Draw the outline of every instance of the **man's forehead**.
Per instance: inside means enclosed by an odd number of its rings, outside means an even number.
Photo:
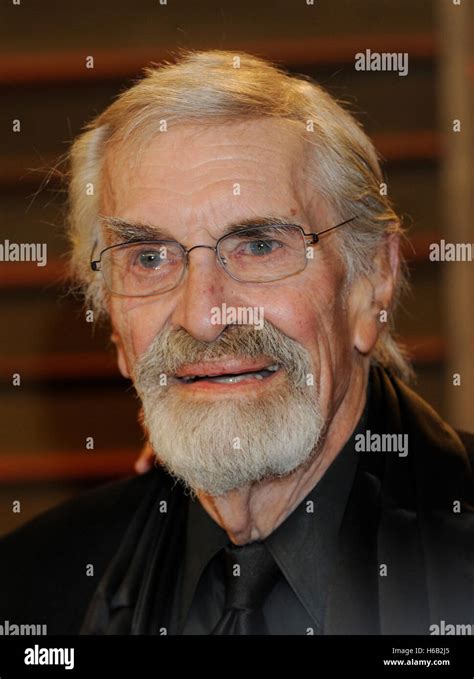
[[[187,212],[190,219],[198,219],[202,210],[207,220],[210,211],[232,210],[231,218],[249,218],[254,214],[295,213],[301,210],[300,196],[304,184],[302,143],[300,133],[290,121],[259,120],[212,126],[185,125],[155,136],[138,158],[133,158],[133,148],[119,148],[109,153],[103,176],[103,195],[102,214],[126,217],[153,224],[155,211],[168,219],[181,221]],[[222,224],[222,215],[218,215],[216,221]]]
[[[258,162],[266,173],[286,172],[291,175],[300,168],[304,144],[301,125],[292,121],[269,118],[226,123],[188,124],[183,123],[168,127],[165,132],[159,132],[148,137],[132,139],[128,144],[111,144],[106,151],[104,162],[108,170],[107,180],[114,183],[122,179],[128,182],[152,171],[159,176],[186,180],[209,170],[211,165],[223,171],[236,163],[245,168],[247,163],[250,170]]]

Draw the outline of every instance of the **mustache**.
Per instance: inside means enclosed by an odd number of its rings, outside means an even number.
[[[168,327],[156,336],[147,351],[136,361],[133,372],[134,382],[139,391],[156,387],[164,375],[171,376],[186,365],[219,359],[225,357],[252,358],[269,357],[271,364],[276,363],[286,371],[288,379],[296,387],[301,388],[307,385],[307,377],[311,372],[311,358],[309,352],[297,342],[286,335],[266,320],[260,329],[252,325],[228,325],[215,341],[203,342],[195,338],[182,328],[172,329]]]

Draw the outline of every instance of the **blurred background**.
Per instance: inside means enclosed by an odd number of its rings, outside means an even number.
[[[107,329],[88,322],[80,301],[69,295],[63,282],[67,244],[63,229],[65,193],[58,171],[48,174],[86,122],[101,111],[151,63],[169,59],[177,48],[244,50],[276,61],[291,71],[310,75],[337,97],[348,102],[373,139],[383,158],[388,191],[409,230],[411,245],[406,249],[413,287],[398,315],[398,331],[412,354],[417,376],[416,390],[454,426],[474,431],[474,323],[474,262],[433,262],[428,259],[430,242],[474,242],[472,221],[473,163],[474,3],[467,0],[244,0],[237,2],[162,0],[42,0],[5,0],[0,11],[0,68],[1,90],[0,241],[48,243],[48,265],[0,262],[0,534],[13,529],[41,511],[86,488],[133,472],[133,463],[144,441],[137,420],[138,402],[131,387],[118,373]],[[409,53],[409,73],[405,78],[394,72],[355,71],[354,54],[365,51]],[[454,119],[461,120],[461,132],[453,132]],[[461,375],[461,385],[452,384],[454,373]],[[14,501],[21,501],[21,512],[13,512]],[[94,68],[85,68],[89,56],[93,56]]]

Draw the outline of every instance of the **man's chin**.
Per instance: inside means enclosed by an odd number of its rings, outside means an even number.
[[[318,444],[325,423],[317,399],[306,389],[289,388],[288,382],[274,383],[275,388],[262,391],[260,398],[214,398],[212,403],[198,397],[189,399],[182,396],[182,388],[169,388],[166,393],[150,392],[142,398],[145,422],[153,448],[168,471],[195,492],[200,491],[212,495],[221,495],[273,477],[282,477],[290,474],[307,461]]]
[[[313,422],[311,427],[303,428],[301,422],[283,431],[277,428],[252,435],[248,428],[236,426],[234,431],[223,433],[216,424],[214,430],[206,435],[193,427],[161,428],[150,433],[153,449],[157,451],[157,460],[174,477],[178,479],[189,489],[195,493],[200,492],[215,496],[231,492],[273,479],[287,477],[306,464],[313,458],[317,451],[321,432],[318,422]],[[207,408],[207,424],[208,425],[213,408]]]
[[[299,459],[297,463],[293,466],[289,466],[285,472],[268,470],[264,474],[255,476],[250,474],[246,476],[242,475],[239,480],[235,480],[228,484],[219,477],[210,480],[208,473],[203,480],[200,475],[193,474],[191,479],[188,469],[184,474],[182,469],[178,470],[172,468],[161,458],[157,456],[157,463],[165,469],[174,478],[183,485],[191,494],[196,496],[203,494],[207,496],[216,497],[227,495],[261,485],[266,483],[291,477],[295,473],[309,464],[315,455],[314,450],[308,453],[303,459]]]

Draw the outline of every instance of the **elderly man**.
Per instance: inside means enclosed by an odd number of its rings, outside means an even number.
[[[391,332],[391,317],[403,280],[399,220],[380,188],[382,177],[374,147],[354,119],[315,83],[288,75],[257,57],[212,51],[183,54],[177,63],[148,70],[145,78],[120,96],[76,141],[71,151],[70,224],[74,273],[97,311],[109,315],[121,373],[132,380],[143,405],[144,421],[157,462],[149,472],[81,496],[42,516],[1,542],[2,610],[10,620],[46,622],[50,633],[115,634],[430,634],[442,620],[454,625],[473,622],[473,488],[466,436],[464,440],[405,384],[410,370]]]

